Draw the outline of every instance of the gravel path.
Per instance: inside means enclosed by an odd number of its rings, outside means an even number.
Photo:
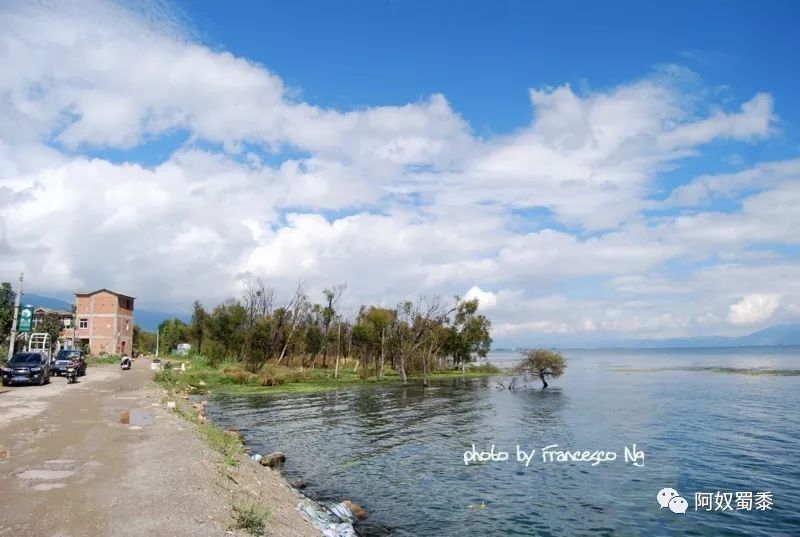
[[[200,439],[194,426],[165,408],[164,392],[152,383],[148,361],[138,361],[132,371],[121,371],[113,366],[92,367],[77,385],[67,385],[64,378],[53,378],[49,386],[0,388],[0,536],[76,537],[81,536],[200,536],[245,535],[231,530],[233,520],[232,505],[236,502],[259,502],[271,509],[266,534],[277,537],[308,537],[320,535],[296,509],[298,494],[287,486],[279,474],[249,463],[244,455],[238,468],[225,467]]]

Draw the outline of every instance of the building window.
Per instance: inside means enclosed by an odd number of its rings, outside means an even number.
[[[72,326],[72,319],[68,318],[64,318],[62,321],[63,326],[64,328],[68,328]]]
[[[88,328],[88,319],[83,318],[79,320],[79,328],[83,329]]]
[[[126,328],[125,326],[126,333],[129,332],[130,324],[130,322],[128,321],[126,321]]]

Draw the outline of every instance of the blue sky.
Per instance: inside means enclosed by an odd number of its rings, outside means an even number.
[[[368,302],[389,305],[421,295],[476,296],[494,323],[494,339],[502,345],[719,334],[736,335],[800,318],[800,244],[800,155],[796,25],[800,8],[795,2],[276,2],[149,2],[127,5],[92,0],[50,6],[11,1],[0,4],[0,34],[8,45],[0,53],[0,264],[4,281],[23,270],[34,291],[64,296],[77,289],[108,287],[137,296],[141,308],[185,312],[196,298],[210,306],[238,292],[247,277],[264,277],[282,298],[302,279],[313,301],[325,286],[346,282],[345,314]]]
[[[531,109],[526,88],[571,83],[577,88],[609,88],[640,77],[663,64],[679,64],[695,71],[709,87],[727,86],[726,97],[734,103],[766,89],[776,97],[776,113],[786,120],[787,134],[796,132],[799,113],[796,27],[800,10],[796,2],[668,2],[642,1],[611,2],[443,1],[360,1],[242,2],[182,2],[178,5],[201,39],[210,46],[263,63],[300,91],[304,100],[326,106],[345,108],[408,102],[441,91],[479,133],[503,133],[527,125]]]

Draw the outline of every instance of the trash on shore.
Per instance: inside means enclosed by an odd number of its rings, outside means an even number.
[[[343,517],[334,513],[330,508],[325,507],[318,503],[308,498],[304,498],[299,503],[297,508],[307,516],[314,526],[318,528],[325,537],[358,537],[352,525],[352,518],[348,516]],[[337,510],[342,514],[350,513],[345,506]],[[341,506],[341,504],[333,504],[336,506]]]
[[[257,453],[250,456],[250,459],[255,462],[258,463],[262,460],[263,456]]]
[[[122,424],[129,424],[130,422],[130,415],[128,410],[126,410],[120,413],[119,422]]]
[[[260,465],[269,467],[273,468],[282,464],[286,461],[286,457],[285,453],[281,452],[274,452],[261,458]]]
[[[175,409],[176,407],[176,402],[172,401],[168,401],[166,404],[167,408],[171,409]]]

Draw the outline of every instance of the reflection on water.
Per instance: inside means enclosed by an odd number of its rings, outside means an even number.
[[[255,451],[287,451],[286,476],[310,481],[308,493],[321,500],[351,499],[365,505],[372,514],[358,529],[364,535],[464,536],[469,535],[795,535],[800,525],[800,406],[800,379],[794,376],[730,375],[690,368],[769,368],[789,370],[800,369],[799,349],[677,351],[566,351],[569,363],[566,375],[547,390],[532,389],[509,393],[488,379],[441,381],[430,387],[393,385],[351,388],[320,393],[251,397],[216,397],[210,413],[217,422],[241,429]],[[774,511],[694,512],[694,492],[721,491],[772,491],[776,500]],[[564,449],[616,451],[620,459],[593,466],[587,463],[543,463],[538,454],[527,468],[515,461],[517,444],[528,451],[555,444]],[[689,499],[689,513],[680,516],[658,508],[656,492],[663,487],[674,487]],[[510,452],[510,461],[465,465],[463,455],[474,444],[478,450],[494,448]],[[638,468],[622,461],[624,447],[634,444],[645,453],[645,466]],[[515,355],[495,355],[494,362],[515,359]],[[638,369],[635,374],[619,373],[618,368]]]

